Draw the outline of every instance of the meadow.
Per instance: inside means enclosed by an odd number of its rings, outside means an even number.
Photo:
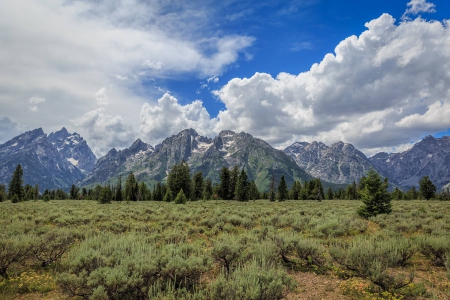
[[[450,201],[392,201],[392,214],[378,216],[365,220],[356,214],[360,201],[343,200],[270,202],[266,200],[244,202],[230,201],[199,201],[180,204],[153,201],[100,203],[83,200],[54,200],[45,202],[40,200],[15,203],[0,202],[0,299],[262,299],[450,299]]]

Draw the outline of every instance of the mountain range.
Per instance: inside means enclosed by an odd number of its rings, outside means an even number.
[[[121,150],[112,149],[104,156],[97,159],[84,139],[77,133],[70,133],[64,128],[47,136],[41,128],[21,134],[0,146],[0,183],[8,184],[15,167],[20,163],[24,170],[24,183],[39,184],[40,189],[68,188],[72,183],[81,186],[93,186],[97,184],[114,184],[119,176],[125,177],[132,171],[139,180],[151,185],[159,181],[164,181],[172,166],[184,160],[189,164],[192,173],[202,171],[205,177],[215,182],[219,181],[220,169],[224,166],[230,168],[237,166],[246,170],[250,180],[254,180],[260,190],[268,190],[273,175],[278,180],[283,174],[289,186],[296,180],[304,181],[319,178],[324,181],[324,186],[341,187],[359,179],[372,167],[397,186],[407,189],[412,186],[417,186],[420,179],[426,175],[440,188],[450,183],[450,137],[435,138],[429,135],[417,143],[410,149],[401,153],[380,153],[368,158],[351,144],[340,142],[328,146],[320,142],[297,142],[283,150],[275,149],[264,141],[244,132],[238,133],[227,130],[212,138],[201,136],[193,129],[187,129],[166,139],[154,147],[138,139],[128,148]]]

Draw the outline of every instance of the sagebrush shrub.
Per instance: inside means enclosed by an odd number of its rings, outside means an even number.
[[[431,260],[434,265],[439,266],[445,266],[446,253],[450,253],[450,237],[447,235],[443,235],[439,236],[423,236],[416,239],[419,245],[420,250],[427,258]]]
[[[256,300],[272,300],[283,299],[294,287],[294,282],[287,274],[284,270],[272,266],[261,266],[258,262],[253,262],[249,264],[237,267],[235,271],[229,276],[222,272],[217,279],[210,284],[209,289],[209,295],[208,299],[219,300],[233,300],[237,299]]]

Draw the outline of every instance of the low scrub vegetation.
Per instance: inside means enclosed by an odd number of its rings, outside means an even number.
[[[315,298],[338,299],[412,299],[417,298],[444,299],[450,295],[450,203],[439,201],[393,201],[391,214],[380,214],[364,219],[357,214],[360,202],[343,200],[270,202],[266,200],[244,202],[236,201],[187,201],[184,205],[160,201],[112,202],[109,206],[86,200],[39,201],[12,203],[8,201],[0,203],[0,299],[13,299],[22,294],[30,295],[52,293],[66,299],[280,299]],[[313,286],[322,294],[309,294],[308,286]]]

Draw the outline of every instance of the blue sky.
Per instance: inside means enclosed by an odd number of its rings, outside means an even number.
[[[188,127],[196,129],[200,134],[212,137],[222,130],[244,131],[267,141],[275,147],[283,148],[297,141],[321,141],[329,145],[340,140],[353,144],[369,156],[379,151],[403,151],[428,134],[439,136],[449,133],[450,121],[450,31],[446,20],[450,18],[450,3],[444,0],[366,1],[295,0],[291,1],[239,1],[121,0],[111,1],[22,0],[0,2],[0,144],[24,131],[41,127],[48,133],[64,127],[82,134],[99,157],[113,147],[119,149],[130,146],[135,139],[139,138],[154,145]]]
[[[241,55],[235,64],[229,67],[219,76],[219,82],[209,84],[207,88],[202,89],[201,85],[208,82],[203,78],[193,78],[191,74],[167,80],[161,80],[160,83],[174,94],[182,104],[188,103],[195,99],[201,99],[209,113],[214,116],[226,106],[211,94],[211,90],[217,89],[233,78],[251,77],[255,72],[269,73],[274,77],[281,72],[296,74],[309,70],[314,63],[320,62],[327,53],[332,53],[339,42],[352,35],[358,35],[366,29],[364,24],[369,21],[378,17],[384,13],[390,13],[399,23],[406,8],[407,1],[367,1],[349,0],[343,1],[319,0],[309,1],[247,1],[243,4],[239,2],[228,5],[223,5],[217,12],[220,30],[228,34],[241,34],[255,37],[254,44],[245,50],[251,58]],[[436,6],[436,13],[419,13],[424,19],[437,20],[450,19],[450,1],[432,1]],[[231,20],[227,16],[239,15]]]

